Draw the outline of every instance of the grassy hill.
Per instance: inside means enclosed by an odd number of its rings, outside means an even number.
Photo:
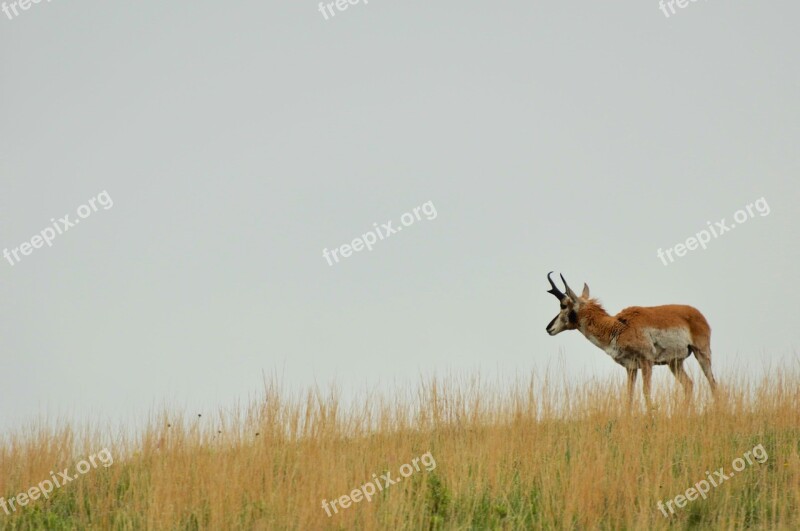
[[[268,385],[263,398],[238,415],[159,413],[137,434],[115,434],[110,427],[40,426],[6,435],[0,442],[0,493],[9,509],[0,508],[0,529],[626,529],[709,528],[800,529],[800,377],[776,373],[757,382],[730,378],[716,403],[700,392],[689,406],[673,386],[656,388],[656,409],[646,412],[642,403],[628,411],[621,382],[603,382],[558,386],[532,379],[500,385],[485,385],[477,378],[427,381],[394,399],[374,394],[346,408],[336,394],[314,390],[293,397]],[[73,479],[41,496],[65,468]],[[30,494],[24,507],[17,495]]]

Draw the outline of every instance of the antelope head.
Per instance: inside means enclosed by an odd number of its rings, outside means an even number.
[[[559,301],[560,307],[560,311],[547,326],[546,330],[549,335],[554,336],[565,330],[573,330],[578,328],[578,317],[577,313],[582,305],[589,297],[589,287],[585,283],[581,297],[577,296],[569,286],[563,276],[559,275],[565,287],[566,293],[561,292],[550,278],[551,272],[547,275],[551,288],[548,292],[555,296]]]

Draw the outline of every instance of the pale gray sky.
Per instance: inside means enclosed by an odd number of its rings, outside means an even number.
[[[577,332],[550,338],[543,329],[558,310],[544,277],[549,270],[561,271],[577,289],[585,280],[612,313],[630,305],[690,303],[705,313],[713,329],[714,367],[720,376],[754,358],[754,373],[766,365],[796,364],[798,283],[800,76],[797,2],[696,2],[667,19],[654,0],[546,2],[534,1],[485,2],[369,0],[325,21],[316,2],[53,2],[34,4],[11,20],[0,12],[0,248],[15,248],[104,190],[115,202],[15,264],[0,261],[0,426],[16,426],[43,413],[128,418],[165,401],[199,409],[226,407],[261,390],[262,371],[280,373],[289,389],[337,381],[346,391],[456,370],[525,375],[561,358],[570,379],[625,373]],[[330,267],[321,254],[430,200],[439,214]],[[656,249],[670,247],[763,196],[771,209],[665,267]]]

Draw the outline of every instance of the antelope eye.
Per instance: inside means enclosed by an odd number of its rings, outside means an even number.
[[[563,309],[561,310],[566,309],[566,306],[564,305],[560,305],[560,308]]]

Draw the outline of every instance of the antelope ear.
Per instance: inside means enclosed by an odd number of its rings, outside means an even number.
[[[585,282],[584,285],[582,295],[581,297],[585,299],[588,299],[590,296],[590,292],[589,287]]]

